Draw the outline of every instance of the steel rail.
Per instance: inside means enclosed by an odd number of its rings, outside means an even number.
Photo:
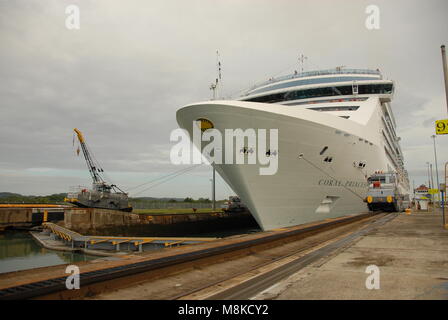
[[[211,295],[205,299],[209,300],[237,300],[250,299],[259,293],[316,261],[324,257],[329,255],[338,249],[347,246],[360,237],[366,234],[375,228],[387,222],[396,217],[394,214],[389,214],[373,222],[367,227],[356,232],[350,234],[337,241],[331,243],[310,253],[296,259],[263,274],[257,276],[230,288],[224,290],[218,293]]]

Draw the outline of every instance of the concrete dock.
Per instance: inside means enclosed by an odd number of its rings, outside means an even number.
[[[186,237],[224,231],[237,228],[246,228],[259,229],[257,223],[249,212],[224,212],[220,210],[205,212],[178,213],[148,214],[141,214],[95,208],[80,208],[60,205],[16,204],[0,204],[0,233],[6,229],[29,228],[40,225],[44,222],[53,222],[79,233],[94,235],[129,236]]]
[[[27,228],[39,225],[41,225],[43,221],[56,222],[64,220],[64,206],[56,205],[40,204],[0,204],[0,232],[10,228]]]
[[[419,212],[408,215],[401,213],[398,217],[379,227],[345,248],[341,248],[332,254],[306,267],[256,296],[255,299],[386,299],[448,299],[448,230],[443,229],[440,211],[436,214],[425,212]],[[379,289],[366,289],[366,281],[370,273],[366,273],[366,268],[370,265],[376,265],[379,269]]]
[[[0,294],[25,290],[29,297],[51,299],[213,299],[283,299],[287,300],[316,299],[448,299],[448,230],[442,228],[441,213],[414,212],[409,215],[405,213],[389,213],[369,214],[323,221],[311,224],[226,238],[206,243],[160,250],[152,253],[130,254],[108,261],[80,263],[82,290],[69,291],[64,289],[65,277],[65,266],[57,266],[0,275]],[[54,283],[55,288],[37,295],[26,291],[47,283]],[[375,282],[379,287],[371,286],[372,267],[377,270]]]
[[[233,228],[237,226],[241,228],[246,227],[259,228],[250,212],[232,213],[224,212],[220,210],[212,212],[201,213],[177,214],[140,214],[124,212],[114,210],[91,208],[70,208],[65,210],[64,215],[64,227],[83,234],[96,235],[131,236],[175,236],[188,237],[193,234],[199,234],[206,233]]]

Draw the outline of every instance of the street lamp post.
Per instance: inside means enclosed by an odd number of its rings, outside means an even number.
[[[429,166],[430,168],[430,184],[432,190],[434,187],[434,181],[433,174],[432,165],[430,162]],[[431,199],[433,206],[433,211],[435,214],[435,205],[434,201],[435,197],[434,193],[431,193]]]
[[[430,168],[431,184],[431,188],[434,188],[434,180],[433,171],[432,164],[430,164]]]
[[[447,170],[448,162],[445,163],[444,178],[444,182],[446,188],[447,180]],[[446,193],[445,191],[445,204],[447,199]]]
[[[447,107],[447,111],[448,109],[448,71],[446,57],[445,45],[442,45],[441,47],[442,59],[444,75],[445,88]]]
[[[212,172],[213,172],[211,181],[212,183],[212,210],[215,211],[216,209],[215,189],[215,169],[214,164],[212,164],[212,168],[213,168]]]
[[[445,163],[444,178],[444,187],[445,189],[443,194],[442,192],[442,197],[444,196],[444,198],[442,198],[442,203],[443,222],[443,226],[446,230],[448,228],[445,217],[445,206],[447,198],[446,197],[446,193],[447,175],[447,170],[448,162]]]
[[[440,200],[440,188],[439,179],[438,170],[437,159],[436,146],[435,141],[436,135],[432,135],[431,137],[433,138],[434,154],[435,160],[436,172],[437,188],[438,190],[439,188],[439,195],[438,200]]]

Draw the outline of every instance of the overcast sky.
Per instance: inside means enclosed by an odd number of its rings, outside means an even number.
[[[298,55],[303,54],[308,57],[307,70],[340,66],[380,69],[386,77],[396,81],[395,99],[392,104],[397,121],[407,168],[416,185],[427,181],[427,161],[434,162],[431,136],[434,132],[434,120],[448,118],[444,90],[440,45],[448,42],[448,0],[414,1],[353,1],[343,0],[316,1],[228,0],[130,1],[0,0],[0,191],[40,195],[63,192],[73,185],[90,185],[91,181],[82,156],[77,158],[72,145],[73,127],[83,131],[92,150],[113,182],[125,189],[180,169],[169,162],[170,147],[169,134],[177,125],[174,112],[185,104],[211,98],[209,87],[216,75],[216,49],[221,55],[224,94],[230,95],[272,76],[292,72],[298,68]],[[211,168],[205,166],[139,194],[143,196],[192,197],[210,197]],[[66,7],[71,4],[79,5],[80,12],[80,30],[70,30],[65,27]],[[380,10],[380,30],[368,30],[365,26],[366,6],[376,4]],[[443,180],[443,165],[447,160],[448,136],[437,136],[440,179]],[[225,198],[232,192],[220,179],[217,188],[217,198]]]

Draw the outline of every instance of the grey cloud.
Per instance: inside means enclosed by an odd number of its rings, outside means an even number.
[[[176,127],[175,112],[181,106],[211,97],[209,86],[215,77],[215,50],[220,50],[223,67],[224,95],[232,94],[281,72],[290,72],[298,68],[297,59],[300,52],[310,57],[305,68],[326,68],[342,65],[357,67],[379,68],[397,83],[396,98],[392,104],[397,120],[408,167],[414,178],[423,180],[420,170],[431,149],[431,120],[445,116],[443,105],[422,118],[418,111],[425,107],[430,109],[435,98],[443,94],[439,47],[446,39],[448,3],[444,1],[376,1],[381,10],[381,30],[369,31],[364,27],[365,8],[371,1],[155,1],[55,1],[20,0],[16,1],[0,1],[0,133],[0,190],[32,193],[59,192],[74,184],[89,182],[83,161],[75,157],[72,146],[72,128],[80,127],[95,155],[112,176],[117,175],[125,185],[137,184],[152,175],[172,172],[178,169],[167,162],[167,152],[170,148],[169,133]],[[64,27],[65,7],[69,4],[79,4],[81,11],[81,30],[69,31]],[[76,177],[38,177],[28,175],[26,168],[49,168],[85,172]],[[198,172],[197,196],[209,196],[208,168],[200,168]],[[157,192],[172,192],[166,196],[184,194],[187,184],[183,182]],[[448,143],[439,138],[440,155],[448,147]],[[23,173],[17,179],[5,174],[9,170]],[[222,195],[229,193],[228,188],[221,184]],[[424,152],[412,149],[419,146]]]

